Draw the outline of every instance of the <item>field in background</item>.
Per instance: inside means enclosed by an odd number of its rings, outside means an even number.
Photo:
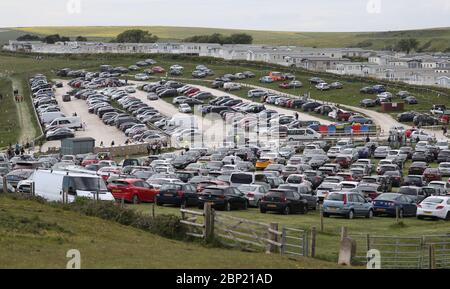
[[[0,78],[0,93],[3,97],[0,101],[1,120],[0,121],[0,147],[5,147],[10,144],[14,145],[18,139],[20,135],[20,127],[18,122],[18,118],[16,105],[14,99],[13,93],[12,84],[11,80],[4,78]]]
[[[187,27],[153,26],[95,26],[81,27],[67,26],[65,27],[25,27],[16,29],[23,32],[46,35],[53,34],[58,34],[71,37],[83,36],[97,40],[103,38],[106,40],[113,38],[125,30],[132,29],[142,29],[160,37],[160,41],[179,40],[196,35],[203,35],[217,33],[228,35],[235,33],[247,33],[253,36],[255,44],[284,45],[291,45],[313,47],[346,47],[355,46],[362,42],[369,41],[373,44],[364,48],[373,49],[383,49],[389,46],[395,45],[400,38],[416,38],[420,43],[419,47],[423,45],[430,46],[425,50],[434,51],[443,51],[450,48],[450,28],[438,28],[418,30],[395,31],[381,32],[294,32],[272,31],[244,30],[211,28]]]

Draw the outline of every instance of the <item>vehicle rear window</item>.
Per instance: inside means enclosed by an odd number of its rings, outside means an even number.
[[[382,194],[376,198],[376,200],[387,201],[394,200],[398,197],[397,196],[396,194],[383,193],[385,194]]]
[[[399,193],[409,195],[417,195],[417,190],[413,188],[400,188]]]
[[[208,188],[203,191],[203,193],[207,194],[216,195],[224,195],[225,191],[222,189],[216,189]]]
[[[182,186],[181,185],[171,184],[165,184],[161,186],[161,190],[182,190]]]
[[[232,183],[250,184],[253,182],[253,178],[252,175],[248,174],[233,174],[230,179]]]
[[[128,186],[129,183],[124,181],[114,181],[110,184],[117,186]]]
[[[344,194],[330,194],[327,198],[327,200],[338,201],[344,201]]]
[[[430,203],[439,204],[443,202],[443,199],[435,198],[427,198],[424,202]]]

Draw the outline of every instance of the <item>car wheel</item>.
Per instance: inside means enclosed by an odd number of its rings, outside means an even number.
[[[369,210],[367,217],[368,218],[370,219],[373,218],[374,215],[373,210]]]
[[[132,203],[135,204],[135,205],[140,203],[140,200],[138,196],[136,195],[134,195],[132,199]]]
[[[417,219],[422,220],[424,219],[424,217],[420,215],[419,216],[418,214]]]
[[[290,214],[290,210],[289,206],[286,206],[284,210],[283,211],[284,216],[285,215],[289,215]]]
[[[249,201],[245,201],[243,206],[243,210],[247,210],[249,205],[248,202]]]
[[[265,214],[266,212],[266,210],[262,208],[260,208],[260,213],[261,213]]]
[[[327,217],[326,218],[330,217],[330,214],[326,213],[323,213],[323,217]]]
[[[256,204],[256,207],[259,208],[260,208],[260,202],[262,201],[258,200]]]
[[[448,211],[446,215],[446,219],[445,217],[446,220],[450,220],[450,211]]]
[[[308,207],[309,206],[305,205],[302,211],[302,214],[307,214],[308,212]]]
[[[350,219],[354,219],[354,211],[352,210],[351,209],[347,215],[347,218]]]

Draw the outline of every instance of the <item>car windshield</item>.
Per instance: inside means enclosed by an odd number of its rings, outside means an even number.
[[[104,181],[100,178],[84,177],[71,177],[72,185],[76,190],[85,191],[105,191],[108,189],[107,188]]]
[[[177,191],[182,190],[182,186],[181,185],[173,184],[165,184],[161,186],[161,191],[166,190],[175,190]]]

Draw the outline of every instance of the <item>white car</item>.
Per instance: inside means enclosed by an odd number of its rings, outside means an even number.
[[[316,88],[316,89],[324,91],[322,90],[329,90],[330,88],[330,87],[327,83],[323,82],[321,83],[320,83],[315,86]]]
[[[137,90],[133,87],[128,87],[124,90],[128,93],[135,93],[136,91]]]
[[[252,97],[260,97],[265,96],[267,95],[267,91],[260,89],[253,89],[248,91],[248,97],[254,98]]]
[[[418,219],[422,219],[427,217],[434,218],[438,218],[443,219],[450,220],[450,196],[431,196],[422,201],[417,207],[417,211],[416,215]]]
[[[439,171],[442,176],[450,176],[450,162],[441,162],[438,167]]]
[[[192,108],[187,104],[180,104],[179,109],[180,112],[183,113],[192,113]]]
[[[146,74],[136,74],[135,76],[135,80],[141,81],[145,81],[151,78]]]
[[[435,141],[435,137],[429,134],[422,130],[420,131],[415,131],[411,134],[411,138],[414,140],[420,139],[418,140],[420,141]]]
[[[448,140],[442,139],[441,140],[437,140],[436,145],[437,146],[438,146],[440,150],[444,150],[449,149],[449,145]]]
[[[332,147],[328,150],[327,155],[330,158],[334,158],[339,154],[340,154],[343,149],[343,147],[333,146],[335,147]]]
[[[239,83],[227,82],[229,83],[225,83],[223,87],[224,89],[224,90],[228,91],[239,90],[241,89],[241,85]]]

